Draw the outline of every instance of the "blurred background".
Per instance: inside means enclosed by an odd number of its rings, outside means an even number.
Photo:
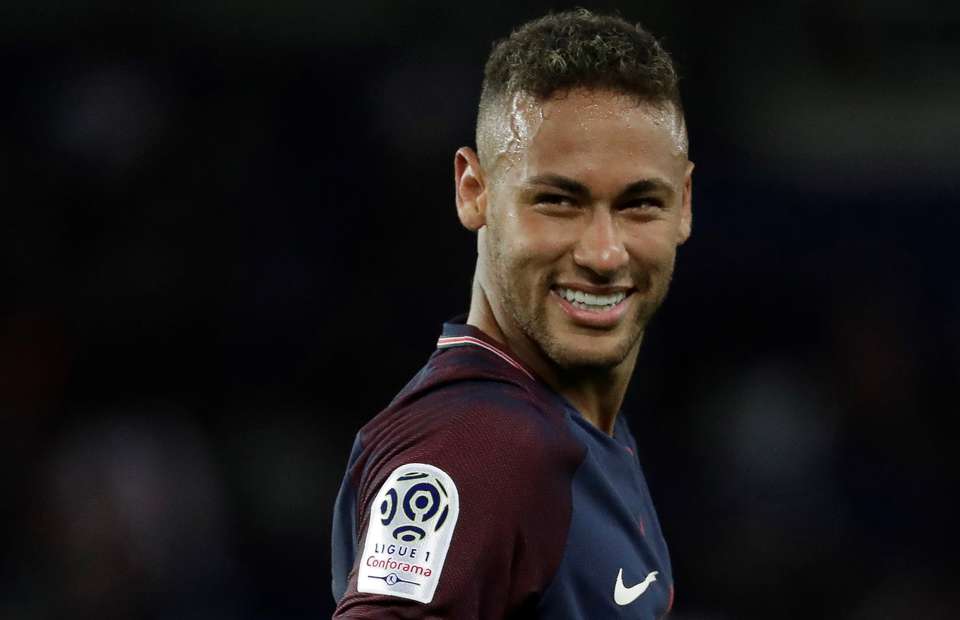
[[[456,222],[451,162],[456,146],[471,144],[483,63],[492,43],[523,21],[570,3],[516,2],[507,7],[424,1],[154,3],[3,0],[0,20],[0,619],[308,619],[331,615],[329,537],[332,506],[355,431],[386,404],[430,354],[442,321],[467,310],[475,240]],[[960,411],[960,284],[956,240],[960,216],[960,5],[920,0],[708,4],[664,1],[579,3],[642,22],[663,38],[679,64],[695,163],[694,236],[681,252],[672,294],[648,334],[626,407],[674,560],[677,619],[844,618],[960,618],[955,578],[958,452],[947,422]]]

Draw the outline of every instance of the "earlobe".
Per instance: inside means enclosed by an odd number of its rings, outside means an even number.
[[[483,227],[486,223],[485,219],[487,199],[486,186],[483,171],[476,153],[470,147],[462,147],[455,153],[455,181],[456,203],[458,216],[463,226],[469,230],[476,231]]]

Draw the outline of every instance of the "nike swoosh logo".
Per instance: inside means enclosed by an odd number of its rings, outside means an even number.
[[[625,587],[622,580],[623,568],[618,573],[614,591],[614,600],[618,605],[623,606],[630,604],[645,592],[648,588],[656,579],[659,571],[653,571],[649,573],[643,581],[630,587]]]

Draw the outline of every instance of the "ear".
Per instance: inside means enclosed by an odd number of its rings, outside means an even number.
[[[477,155],[474,150],[468,147],[462,147],[455,153],[455,173],[456,205],[459,218],[463,226],[469,230],[476,231],[483,227],[486,223],[487,192],[485,177]]]
[[[688,162],[685,175],[681,207],[680,220],[678,235],[678,245],[683,244],[690,236],[692,229],[692,174],[694,166],[693,162]]]

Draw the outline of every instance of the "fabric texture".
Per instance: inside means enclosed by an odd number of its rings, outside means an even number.
[[[636,455],[636,445],[621,414],[611,438],[590,425],[568,402],[534,377],[506,348],[471,326],[447,322],[436,352],[391,404],[358,432],[335,508],[333,539],[333,593],[338,603],[334,618],[454,618],[459,620],[514,618],[656,618],[666,613],[672,601],[673,586],[667,550]],[[426,464],[444,471],[456,485],[459,497],[459,514],[431,602],[356,590],[360,566],[384,566],[385,552],[362,557],[371,518],[385,518],[387,505],[373,505],[391,472],[408,463]],[[374,571],[379,579],[417,583],[430,562],[392,565],[395,571]],[[614,601],[620,567],[627,599],[641,589],[635,585],[655,572],[642,594],[625,606]],[[367,549],[387,550],[384,545],[371,545]]]

